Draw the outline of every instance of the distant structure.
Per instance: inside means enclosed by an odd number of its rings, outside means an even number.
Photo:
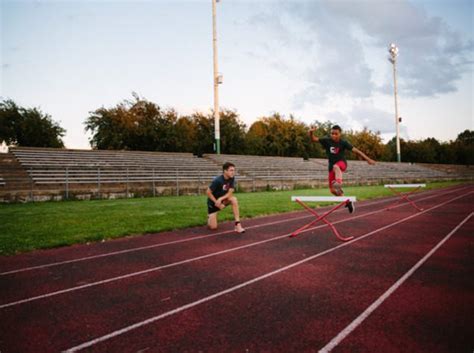
[[[2,141],[1,145],[0,146],[0,153],[8,153],[9,151],[9,149],[5,141]]]

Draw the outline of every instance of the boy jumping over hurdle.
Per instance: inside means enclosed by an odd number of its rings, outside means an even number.
[[[367,161],[369,165],[374,165],[375,161],[370,158],[357,148],[352,146],[348,141],[341,138],[341,127],[335,124],[331,129],[331,136],[324,137],[320,138],[314,135],[315,128],[310,128],[309,133],[312,142],[320,142],[326,152],[328,158],[329,180],[329,188],[332,194],[336,196],[343,196],[344,193],[342,189],[342,173],[346,171],[347,167],[347,162],[345,158],[345,150],[353,151]],[[344,207],[347,207],[350,213],[353,213],[355,208],[352,202],[350,202]]]
[[[213,230],[217,229],[217,216],[218,212],[230,204],[231,204],[235,220],[235,225],[234,230],[238,233],[244,233],[245,231],[240,222],[239,207],[237,199],[233,194],[235,186],[235,181],[234,177],[235,173],[235,165],[227,161],[223,166],[223,174],[215,178],[207,189],[208,225],[209,229]]]

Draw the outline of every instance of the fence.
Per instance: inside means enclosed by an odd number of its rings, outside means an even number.
[[[138,169],[132,168],[102,167],[91,166],[87,167],[68,167],[60,168],[56,167],[28,168],[28,173],[31,178],[30,196],[32,200],[34,195],[45,194],[49,191],[61,194],[63,199],[69,199],[80,190],[84,193],[94,194],[98,198],[110,193],[113,188],[115,193],[120,193],[127,197],[131,197],[138,193],[157,197],[157,188],[165,188],[168,193],[178,196],[192,189],[194,194],[203,194],[211,181],[220,172],[215,170],[204,170],[189,168],[142,168]],[[308,185],[312,179],[317,185],[321,184],[321,180],[326,180],[326,174],[319,175],[315,174],[301,175],[289,173],[281,176],[281,171],[273,168],[262,168],[259,174],[251,176],[245,175],[235,175],[241,190],[250,191],[291,188],[297,185]]]
[[[173,168],[168,167],[146,168],[141,168],[109,166],[69,166],[65,167],[49,166],[36,167],[30,166],[27,170],[31,181],[29,189],[19,193],[0,195],[0,201],[12,201],[16,200],[35,201],[70,199],[107,198],[146,196],[203,194],[213,178],[221,172],[217,169],[203,169],[184,166]],[[321,168],[310,170],[284,170],[280,168],[260,166],[254,169],[247,175],[237,175],[237,190],[242,191],[283,190],[298,188],[326,187],[327,183],[327,171]],[[361,175],[357,173],[347,173],[345,181],[347,185],[366,185],[402,181],[418,182],[430,180],[434,176],[406,175],[402,178],[399,173],[387,175],[372,173],[368,175]]]

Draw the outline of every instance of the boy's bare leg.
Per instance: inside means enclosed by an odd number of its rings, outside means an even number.
[[[338,165],[334,165],[333,168],[335,175],[335,180],[332,184],[331,187],[331,191],[334,195],[339,196],[343,196],[342,183],[342,172],[339,166]]]
[[[240,222],[240,218],[239,207],[238,201],[236,197],[233,197],[229,199],[229,201],[232,207],[233,215],[234,213],[235,225],[235,231],[239,233],[241,233],[245,232],[245,230],[242,226]]]
[[[334,165],[333,168],[334,169],[336,182],[337,182],[341,183],[342,181],[342,172],[339,166],[338,165]]]
[[[208,215],[208,228],[212,230],[216,230],[217,228],[217,213],[219,212],[215,212]]]

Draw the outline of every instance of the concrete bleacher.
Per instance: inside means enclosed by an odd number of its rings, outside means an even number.
[[[474,165],[463,165],[441,164],[419,164],[425,168],[436,171],[440,171],[449,175],[471,179],[474,178]]]
[[[349,160],[349,167],[347,173],[345,174],[347,179],[356,179],[383,180],[424,180],[448,178],[450,176],[441,171],[436,171],[416,164],[404,163],[378,162],[374,165],[370,167],[365,161],[353,160]]]
[[[287,157],[278,157],[227,155],[205,155],[204,157],[219,163],[229,160],[234,162],[239,170],[250,178],[273,180],[327,180],[327,165],[328,163],[326,159],[310,159],[305,161],[303,158]],[[374,166],[369,166],[366,161],[353,160],[349,160],[347,173],[345,173],[345,179],[352,182],[365,181],[410,180],[424,180],[448,178],[450,176],[443,171],[435,170],[418,165],[406,163],[377,162]]]
[[[184,181],[203,180],[208,180],[219,173],[219,168],[214,164],[202,158],[198,158],[189,153],[143,152],[121,151],[78,150],[15,148],[11,148],[10,151],[27,171],[36,184],[91,183],[121,183],[128,182],[173,181],[177,179]]]
[[[209,154],[199,158],[189,153],[150,152],[94,150],[74,150],[43,148],[10,148],[10,152],[0,154],[0,201],[58,200],[72,198],[80,199],[167,195],[203,194],[213,177],[220,174],[223,162],[233,162],[237,168],[237,179],[239,190],[250,191],[325,186],[327,182],[327,159],[313,159],[305,160],[300,157],[276,157],[241,155],[221,155]],[[386,182],[407,182],[458,179],[474,179],[473,168],[461,166],[422,165],[418,164],[379,162],[374,166],[369,166],[365,161],[351,160],[344,180],[348,184],[378,184]]]
[[[83,199],[167,195],[202,194],[212,178],[221,173],[221,167],[208,160],[194,156],[190,153],[180,153],[92,150],[72,150],[48,148],[10,148],[9,153],[0,155],[0,176],[6,174],[5,187],[0,189],[0,201],[60,200],[72,198]]]
[[[222,164],[228,160],[236,164],[237,170],[244,174],[249,178],[272,180],[292,180],[327,179],[326,164],[325,160],[316,160],[314,159],[305,161],[302,157],[281,157],[261,156],[239,155],[204,155],[204,158],[214,161],[218,164]]]

